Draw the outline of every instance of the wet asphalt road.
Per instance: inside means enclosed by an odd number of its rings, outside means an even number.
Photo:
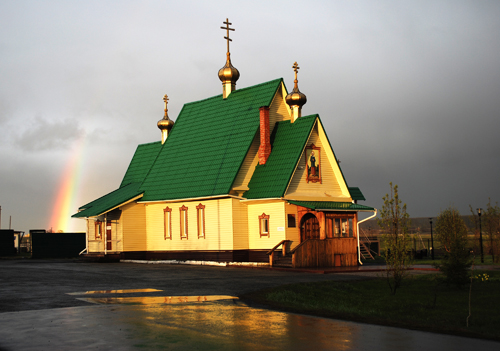
[[[232,297],[263,288],[292,283],[331,280],[345,280],[364,279],[381,273],[323,274],[288,272],[247,268],[125,263],[87,263],[76,260],[10,260],[0,260],[0,351],[87,350],[274,350],[371,350],[428,350],[433,351],[500,350],[500,343],[491,341],[328,319],[251,307]],[[117,291],[84,295],[85,291],[153,289],[162,291],[141,292]]]
[[[0,312],[11,312],[81,306],[89,306],[88,302],[78,300],[67,293],[95,290],[150,289],[163,290],[160,292],[123,294],[120,296],[143,296],[188,295],[193,296],[216,295],[225,295],[236,296],[263,288],[292,283],[331,280],[342,280],[365,279],[361,274],[317,274],[275,271],[234,267],[220,267],[185,265],[122,263],[89,263],[76,260],[52,260],[13,259],[0,261]]]

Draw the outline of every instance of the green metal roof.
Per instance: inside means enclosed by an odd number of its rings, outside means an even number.
[[[348,189],[350,193],[352,199],[355,200],[366,200],[360,189],[357,187],[348,187]]]
[[[371,207],[366,206],[352,203],[348,202],[338,202],[316,201],[302,201],[288,200],[289,203],[296,205],[301,206],[315,210],[337,210],[360,211],[374,211],[375,209]]]
[[[284,121],[276,123],[271,140],[271,153],[265,165],[257,165],[248,186],[249,190],[245,192],[244,197],[251,199],[277,197],[283,196],[304,148],[318,115],[312,115],[299,118],[293,123],[289,121]]]
[[[224,100],[221,95],[184,105],[165,143],[141,187],[144,192],[143,201],[151,201],[210,196],[228,194],[236,176],[259,127],[260,120],[259,106],[269,106],[283,79],[277,79],[272,81],[234,91]]]
[[[160,141],[155,142],[144,144],[139,145],[136,150],[128,168],[123,179],[121,183],[120,188],[130,183],[137,182],[142,182],[146,176],[155,160],[158,154],[161,149],[162,145]]]
[[[115,207],[128,201],[138,196],[142,193],[139,189],[141,183],[131,183],[120,188],[112,192],[97,199],[86,205],[81,207],[81,211],[71,216],[75,218],[80,218],[97,216],[110,210]]]

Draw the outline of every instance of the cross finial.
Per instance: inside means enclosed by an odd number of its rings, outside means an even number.
[[[293,66],[291,67],[294,69],[295,75],[295,80],[297,80],[297,77],[298,69],[300,69],[300,68],[297,63],[298,62],[294,62]]]
[[[229,54],[229,42],[232,41],[229,37],[229,31],[235,31],[235,29],[229,27],[232,23],[231,24],[228,20],[228,18],[226,18],[226,22],[224,22],[222,23],[226,25],[226,27],[220,27],[221,29],[225,29],[227,34],[226,35],[224,38],[227,40],[227,54]]]
[[[168,111],[167,106],[169,98],[168,97],[166,93],[163,98],[165,109],[164,107],[165,115],[166,116],[168,115],[167,112]]]
[[[298,62],[294,62],[294,63],[292,67],[295,73],[294,87],[297,88],[298,88],[298,82],[297,75],[298,71],[300,68],[297,63]]]

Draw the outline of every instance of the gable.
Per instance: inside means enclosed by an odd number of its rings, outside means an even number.
[[[75,218],[94,217],[110,211],[119,206],[135,200],[141,197],[142,193],[139,189],[141,183],[131,183],[103,196],[80,208],[80,212],[76,213],[71,217]]]
[[[350,193],[341,170],[319,118],[318,119],[307,141],[299,161],[284,197],[287,199],[317,201],[326,201],[351,202],[352,200]],[[306,152],[307,148],[312,146],[316,147],[317,158],[320,165],[320,181],[307,181],[307,176],[308,168],[306,162]]]
[[[256,165],[253,175],[248,185],[249,189],[244,195],[247,199],[269,198],[282,197],[286,190],[287,186],[294,171],[305,144],[314,125],[317,115],[312,115],[297,119],[293,124],[289,120],[280,122],[276,124],[271,137],[272,151],[265,165]]]
[[[265,83],[234,91],[224,100],[221,95],[184,105],[169,135],[141,187],[144,192],[143,201],[156,201],[211,196],[228,194],[259,127],[259,107],[270,105],[277,91],[282,84],[282,78]]]
[[[240,168],[232,186],[232,192],[236,195],[241,196],[243,192],[249,190],[248,184],[259,161],[258,152],[260,144],[260,134],[256,132],[250,147]],[[291,119],[290,109],[286,103],[285,98],[287,94],[286,88],[283,82],[282,82],[275,94],[269,107],[269,124],[272,132],[277,122]]]

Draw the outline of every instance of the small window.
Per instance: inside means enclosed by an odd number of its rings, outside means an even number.
[[[353,219],[351,218],[349,218],[348,226],[349,230],[348,229],[349,235],[349,237],[353,237],[354,236],[353,233]]]
[[[295,228],[296,226],[296,219],[294,214],[289,214],[287,215],[288,223],[288,228]]]
[[[197,218],[198,236],[200,238],[204,238],[205,236],[205,205],[200,204],[196,207],[197,209]]]
[[[102,222],[98,220],[95,223],[95,239],[102,239]]]
[[[347,218],[343,218],[341,219],[342,225],[341,230],[342,228],[341,236],[343,237],[347,237],[348,235],[349,227],[348,223],[348,219]]]
[[[186,238],[187,240],[188,236],[188,221],[187,212],[188,208],[187,207],[183,205],[183,206],[179,208],[180,212],[180,235],[181,239]]]
[[[172,232],[171,215],[172,209],[168,207],[167,207],[163,210],[164,212],[164,239],[172,239]]]
[[[340,237],[340,220],[339,218],[335,218],[334,235],[336,237]]]
[[[260,236],[269,236],[269,215],[267,215],[264,213],[260,216],[259,217],[259,224]]]

